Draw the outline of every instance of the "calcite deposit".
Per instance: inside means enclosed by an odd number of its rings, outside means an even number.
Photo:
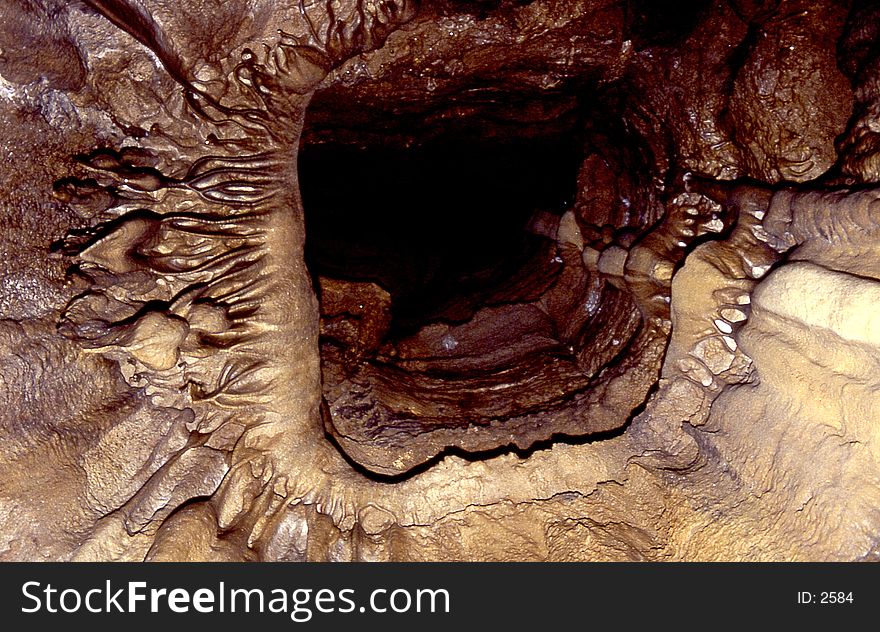
[[[0,0],[0,560],[350,561],[875,560],[880,556],[880,316],[880,7],[867,0],[693,0],[673,7],[636,0]]]

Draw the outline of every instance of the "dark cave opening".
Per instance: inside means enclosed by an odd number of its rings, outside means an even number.
[[[299,157],[300,180],[307,225],[306,258],[313,276],[378,283],[393,296],[393,332],[404,336],[433,319],[461,320],[469,315],[448,307],[458,301],[478,303],[477,297],[506,280],[545,252],[549,241],[526,230],[535,212],[561,215],[573,202],[582,149],[573,137],[478,144],[451,141],[410,148],[394,147],[304,146]]]
[[[308,119],[299,158],[299,175],[306,225],[306,259],[320,297],[322,388],[325,400],[324,429],[342,452],[371,472],[393,477],[432,459],[443,444],[478,453],[512,443],[522,449],[555,436],[576,437],[619,429],[651,384],[630,368],[639,365],[646,344],[641,311],[627,289],[609,281],[584,258],[585,248],[602,248],[623,239],[627,248],[658,216],[651,164],[642,141],[613,115],[604,100],[591,99],[554,133],[529,127],[511,127],[504,134],[480,133],[492,116],[485,111],[438,137],[428,134],[424,142],[411,144],[424,128],[376,137],[388,120],[378,117],[364,133],[348,126],[344,142],[315,142],[319,137],[334,137],[324,110]],[[616,376],[629,373],[612,408],[598,409],[586,420],[578,412]]]

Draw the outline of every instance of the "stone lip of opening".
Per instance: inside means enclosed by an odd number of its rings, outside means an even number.
[[[595,359],[612,357],[606,365],[597,360],[596,372],[592,377],[574,363],[541,349],[520,357],[508,368],[491,373],[450,379],[373,362],[362,367],[353,377],[342,373],[338,351],[327,345],[323,346],[325,393],[329,409],[324,425],[339,447],[354,461],[370,472],[390,476],[407,473],[451,450],[473,453],[492,453],[506,446],[523,451],[559,437],[579,438],[599,435],[623,427],[657,378],[664,341],[642,326],[639,318],[622,300],[620,314],[632,329],[632,337],[613,347],[611,340],[601,339],[607,348],[593,347]]]

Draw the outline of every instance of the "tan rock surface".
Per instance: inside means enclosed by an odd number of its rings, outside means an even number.
[[[5,0],[0,12],[0,434],[0,560],[645,560],[876,560],[880,549],[880,404],[877,394],[880,280],[877,117],[879,88],[876,38],[880,15],[865,2],[690,2],[674,19],[649,3],[620,0],[271,2]]]

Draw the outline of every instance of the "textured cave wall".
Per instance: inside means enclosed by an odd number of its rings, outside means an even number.
[[[878,278],[878,30],[880,10],[873,1],[695,1],[673,14],[651,2],[616,0],[264,1],[0,0],[0,138],[4,158],[0,186],[0,559],[91,560],[866,560],[878,557],[880,439],[876,376]],[[424,172],[417,187],[400,180],[408,161]],[[486,254],[467,265],[454,261],[456,248]],[[533,197],[544,181],[563,183],[559,194]],[[450,237],[434,240],[416,230],[421,222]],[[379,230],[383,207],[404,209]],[[364,178],[345,174],[349,165],[371,165]],[[472,177],[447,165],[471,165]],[[340,198],[325,193],[356,186]]]

